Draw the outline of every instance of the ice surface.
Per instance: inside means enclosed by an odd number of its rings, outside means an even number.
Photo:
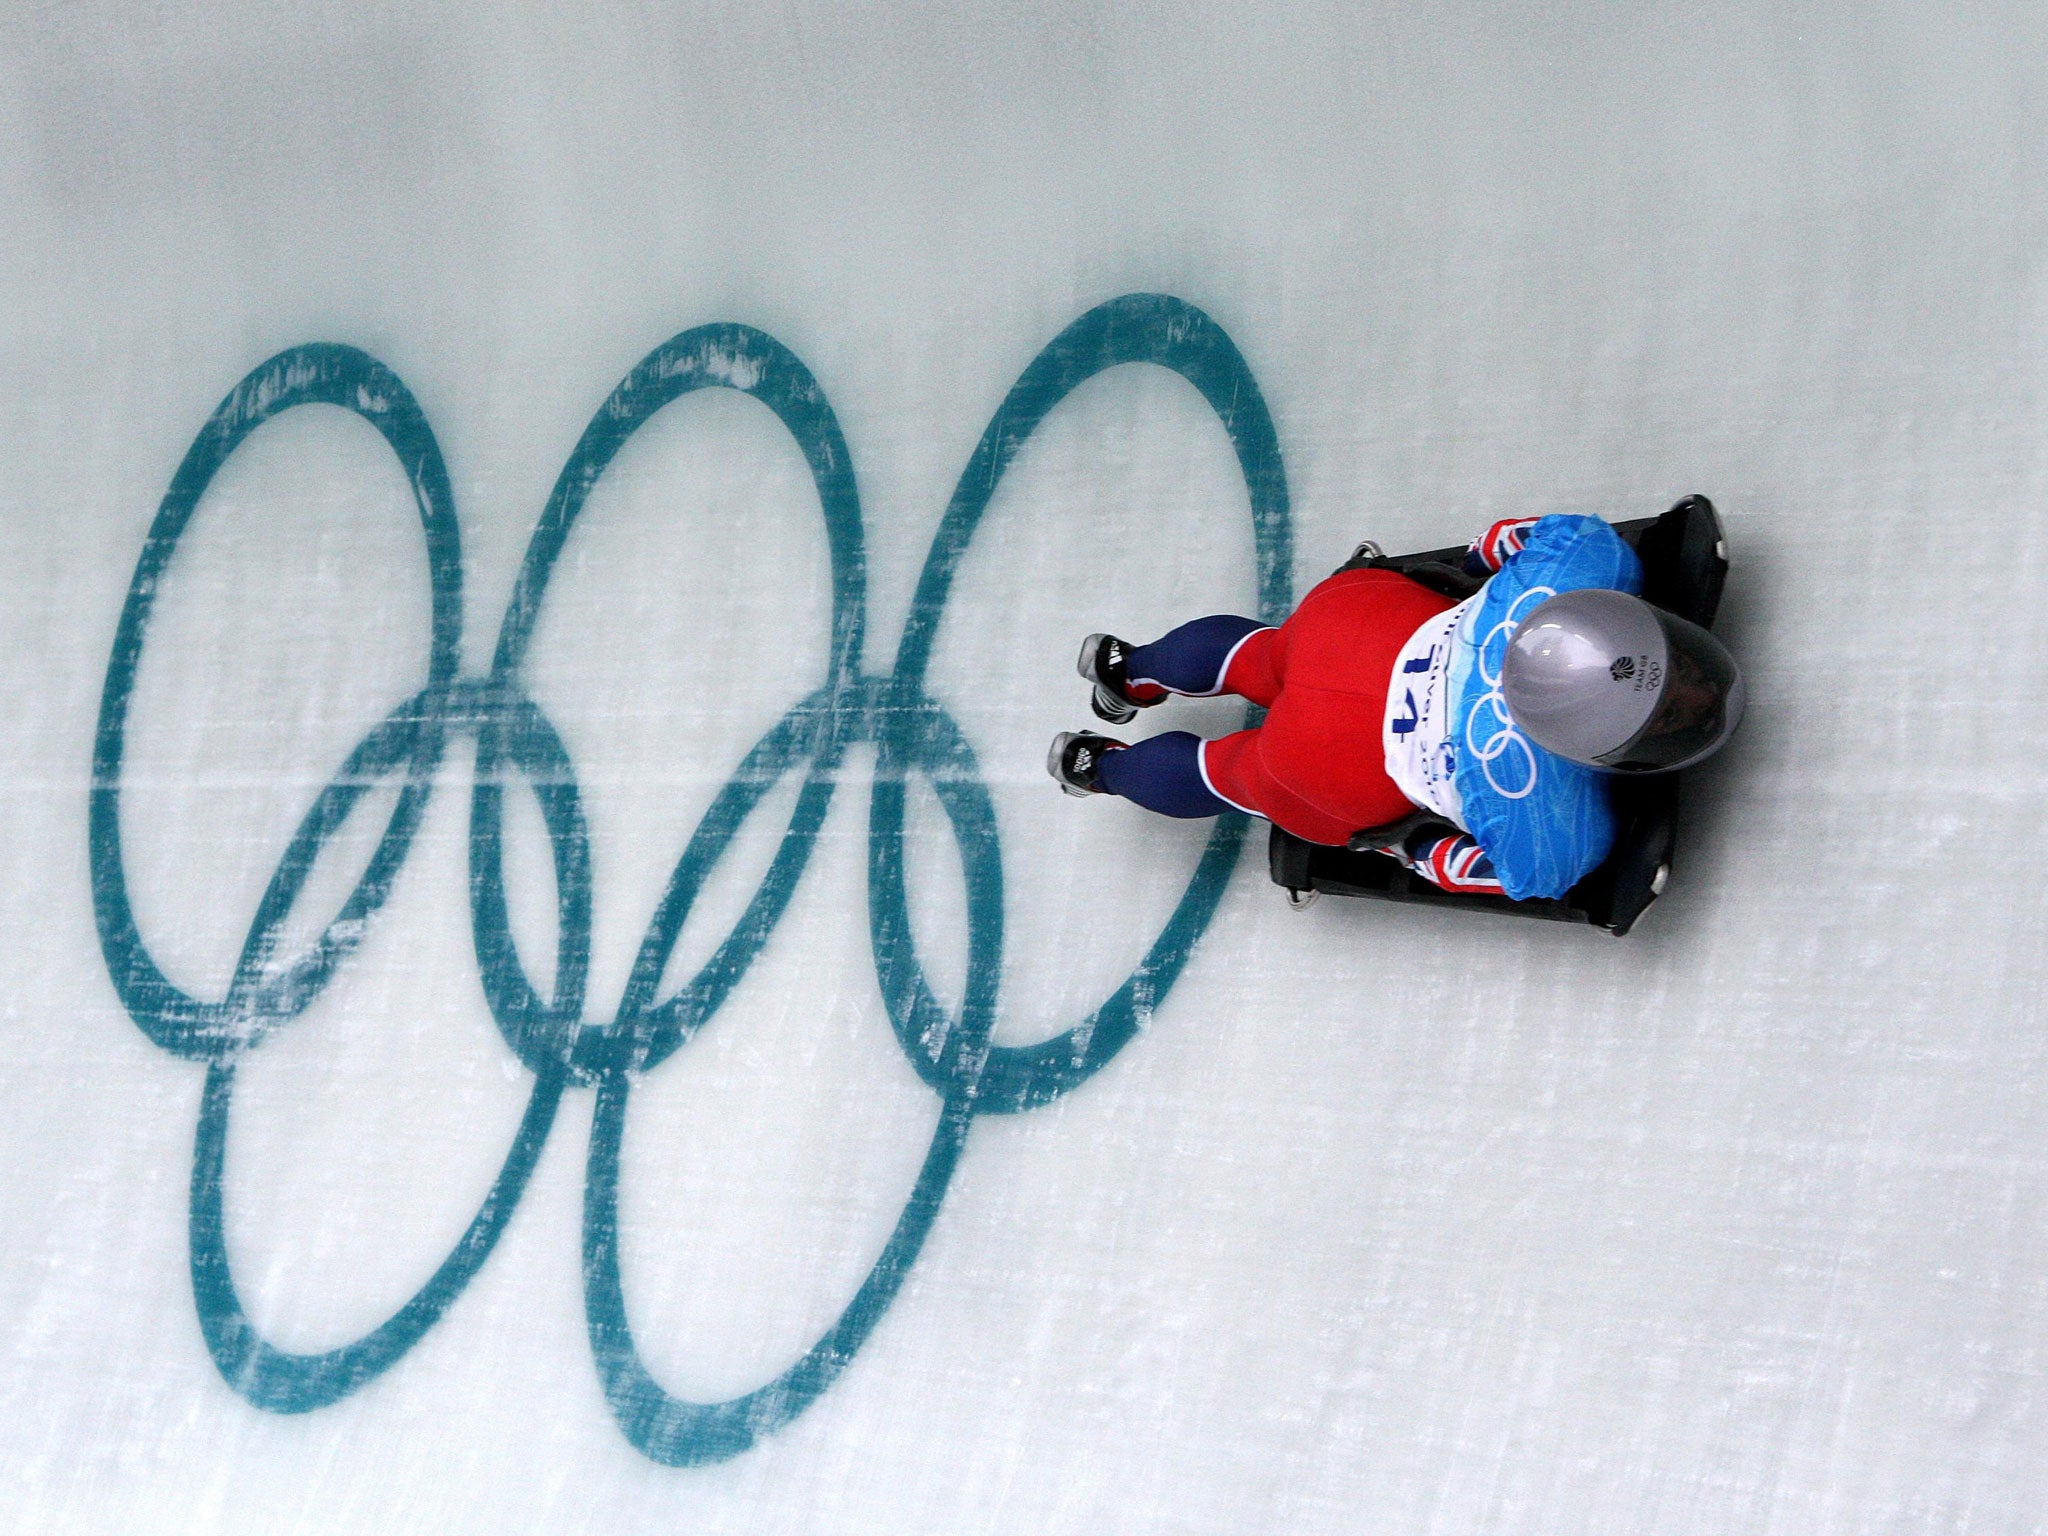
[[[2048,1043],[2041,1005],[2048,359],[2048,29],[2037,6],[1033,5],[168,5],[18,4],[0,18],[0,754],[0,1527],[31,1532],[1746,1533],[2021,1532],[2048,1510]],[[1721,623],[1753,686],[1741,739],[1693,781],[1675,880],[1632,937],[1336,900],[1290,913],[1249,847],[1224,888],[1201,828],[1058,795],[1040,769],[1046,738],[1086,720],[1074,643],[1260,600],[1251,502],[1225,423],[1183,378],[1134,365],[1083,382],[1016,451],[935,608],[917,592],[956,482],[1013,383],[1063,327],[1129,292],[1197,305],[1236,344],[1278,430],[1296,593],[1364,538],[1429,548],[1511,513],[1649,514],[1696,490],[1722,508],[1736,563]],[[661,408],[599,477],[557,554],[518,672],[542,720],[496,771],[504,942],[480,958],[472,924],[471,810],[492,657],[542,510],[608,393],[668,337],[715,321],[754,327],[807,367],[843,432],[850,493],[759,400],[714,387]],[[141,631],[113,818],[137,930],[168,984],[207,1004],[182,1025],[98,937],[90,817],[103,686],[150,525],[214,408],[270,356],[317,342],[361,350],[409,389],[447,472],[439,492],[383,375],[260,424],[200,497]],[[295,829],[372,731],[431,677],[452,736],[410,801],[387,763],[320,850],[269,954],[242,951]],[[1148,977],[1080,1072],[1010,1078],[1043,1102],[969,1117],[957,1044],[985,1029],[1001,1063],[1084,1022],[1137,967]],[[681,998],[658,1065],[552,1067],[545,1009],[505,991],[520,972],[594,1022]],[[740,770],[802,701],[846,734],[816,777]],[[426,1294],[357,1368],[251,1365],[214,1252],[250,1329],[300,1356],[344,1349]],[[876,781],[901,786],[901,913],[869,902]],[[658,367],[757,392],[788,378],[730,335]],[[849,1310],[858,1326],[747,1416],[661,1415],[657,1393],[712,1404],[781,1380]],[[1193,883],[1220,901],[1181,968],[1141,965]],[[641,941],[680,860],[702,888],[652,975]],[[300,1011],[283,977],[325,937],[339,965]],[[927,653],[921,697],[887,688],[907,627]],[[419,810],[401,868],[378,875],[382,828]],[[431,577],[420,494],[461,546]],[[916,954],[931,1000],[900,1045],[896,1028]],[[1184,704],[1171,723],[1220,733],[1231,706]]]

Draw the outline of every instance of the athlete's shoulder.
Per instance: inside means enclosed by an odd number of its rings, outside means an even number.
[[[1643,568],[1633,549],[1601,518],[1555,513],[1537,521],[1523,533],[1522,546],[1489,581],[1458,632],[1465,651],[1458,674],[1454,723],[1459,753],[1453,776],[1468,828],[1490,858],[1507,894],[1517,899],[1560,896],[1606,856],[1617,830],[1604,774],[1545,752],[1519,732],[1508,713],[1499,687],[1507,646],[1521,622],[1552,596],[1586,587],[1641,592]]]
[[[1506,561],[1494,584],[1509,576],[1508,585],[1544,586],[1558,591],[1587,587],[1602,587],[1634,593],[1642,589],[1642,564],[1635,551],[1601,518],[1580,514],[1549,514],[1535,521],[1522,535],[1522,547]]]

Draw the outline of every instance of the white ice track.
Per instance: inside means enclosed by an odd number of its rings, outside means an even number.
[[[0,16],[0,1528],[17,1532],[1288,1533],[1730,1536],[2039,1531],[2048,1512],[2048,1022],[2042,1008],[2048,645],[2048,24],[2039,5],[1131,5],[584,5],[31,4]],[[1368,535],[1395,549],[1447,544],[1508,513],[1648,514],[1695,490],[1721,506],[1736,560],[1720,627],[1750,671],[1752,713],[1736,746],[1693,779],[1675,879],[1633,936],[1331,899],[1295,915],[1247,849],[1205,934],[1142,1032],[1056,1103],[974,1120],[921,1252],[837,1379],[736,1457],[677,1469],[642,1454],[608,1405],[585,1319],[584,1222],[595,1094],[572,1086],[497,1248],[409,1352],[324,1408],[272,1413],[225,1380],[200,1326],[187,1228],[206,1067],[145,1037],[102,954],[87,843],[96,718],[129,582],[181,457],[238,379],[284,348],[327,341],[373,354],[412,390],[446,460],[465,582],[459,672],[481,677],[548,491],[607,392],[668,337],[714,320],[759,327],[810,367],[844,427],[867,538],[867,633],[850,675],[888,674],[941,513],[991,414],[1040,347],[1096,304],[1131,291],[1178,295],[1229,334],[1270,404],[1291,495],[1296,592]],[[1216,415],[1172,373],[1141,365],[1083,384],[1026,444],[960,562],[925,683],[973,748],[1002,856],[998,1047],[1067,1030],[1131,972],[1187,885],[1206,830],[1058,795],[1040,767],[1051,734],[1086,723],[1075,641],[1256,603],[1246,489]],[[172,984],[217,1000],[292,830],[359,741],[427,675],[427,548],[400,463],[358,417],[316,404],[263,425],[213,481],[157,590],[129,710],[119,821],[136,924]],[[784,1373],[847,1307],[911,1194],[941,1103],[897,1046],[869,938],[869,747],[855,744],[790,905],[725,1006],[633,1089],[618,1173],[622,1297],[648,1376],[680,1399],[730,1399]],[[589,1019],[616,1011],[663,882],[749,746],[827,674],[833,586],[813,483],[793,440],[758,403],[716,388],[657,415],[597,484],[540,608],[522,677],[572,761],[590,834]],[[240,1060],[222,1174],[220,1238],[250,1322],[280,1349],[317,1353],[372,1330],[426,1281],[478,1209],[535,1087],[480,987],[467,893],[472,740],[457,738],[391,894],[324,993]],[[906,846],[915,945],[950,1011],[969,971],[962,860],[932,787],[911,777]],[[707,958],[759,884],[796,796],[793,777],[746,823],[685,926],[667,989]],[[554,884],[536,800],[505,801],[508,924],[543,987],[552,977]],[[387,781],[317,860],[285,941],[304,944],[345,898],[393,801]],[[1224,730],[1231,706],[1186,704],[1142,724]]]

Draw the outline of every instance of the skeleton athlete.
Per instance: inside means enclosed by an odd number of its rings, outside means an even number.
[[[1165,815],[1200,818],[1234,808],[1262,816],[1311,843],[1374,847],[1448,891],[1558,897],[1605,859],[1616,833],[1607,787],[1610,775],[1679,769],[1718,750],[1739,721],[1745,693],[1736,663],[1707,631],[1641,600],[1642,566],[1626,543],[1597,517],[1556,516],[1498,521],[1469,547],[1464,566],[1485,584],[1460,603],[1392,569],[1346,569],[1318,584],[1279,627],[1231,614],[1198,618],[1143,646],[1100,633],[1087,638],[1078,663],[1099,717],[1120,725],[1170,696],[1237,695],[1267,710],[1262,724],[1212,741],[1178,730],[1129,744],[1089,731],[1056,737],[1047,767],[1069,793],[1118,795]]]

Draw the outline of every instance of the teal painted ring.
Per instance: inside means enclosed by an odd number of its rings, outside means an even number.
[[[410,846],[441,749],[440,731],[417,710],[404,741],[407,781],[363,876],[309,951],[291,964],[303,984],[281,989],[271,975],[278,934],[315,855],[339,822],[319,823],[359,797],[366,755],[394,768],[377,749],[395,738],[377,735],[359,748],[295,836],[255,918],[225,997],[213,1003],[194,997],[172,983],[157,965],[137,926],[128,891],[120,824],[120,800],[128,714],[156,595],[202,496],[221,467],[257,427],[285,411],[307,404],[330,404],[360,415],[389,443],[407,476],[425,532],[433,612],[427,683],[430,693],[451,683],[459,664],[462,562],[452,493],[439,447],[415,399],[394,373],[353,347],[319,344],[289,349],[254,369],[223,399],[184,457],[149,529],[125,598],[103,686],[89,802],[88,840],[96,925],[110,976],[130,1016],[152,1041],[177,1056],[212,1062],[227,1060],[308,1005],[350,950],[382,901]]]
[[[1176,372],[1200,392],[1225,429],[1249,492],[1261,618],[1277,625],[1291,608],[1291,527],[1279,446],[1269,411],[1242,355],[1217,324],[1190,304],[1162,295],[1132,295],[1097,307],[1073,322],[1034,359],[999,406],[962,473],[923,567],[889,686],[904,719],[916,722],[907,739],[943,759],[932,781],[946,806],[958,833],[967,819],[985,832],[993,902],[968,878],[970,961],[962,1017],[954,1028],[944,1021],[912,950],[903,875],[901,773],[912,758],[904,740],[884,739],[871,812],[870,902],[874,912],[876,961],[899,1040],[912,1063],[941,1092],[969,1097],[978,1112],[1018,1112],[1049,1102],[1086,1080],[1126,1045],[1170,989],[1213,915],[1236,860],[1247,819],[1235,810],[1220,817],[1197,867],[1167,923],[1132,973],[1097,1010],[1057,1036],[1028,1046],[991,1046],[1001,942],[1000,878],[993,810],[967,743],[923,694],[924,677],[955,574],[1007,469],[1049,413],[1080,385],[1113,367],[1144,362]],[[932,1043],[945,1040],[943,1063]]]

